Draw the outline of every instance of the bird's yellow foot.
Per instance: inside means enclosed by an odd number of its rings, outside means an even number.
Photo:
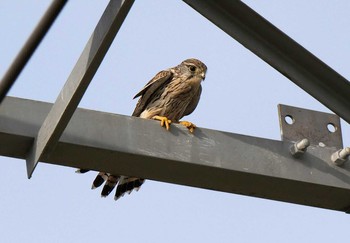
[[[191,133],[193,133],[195,128],[196,128],[196,125],[188,121],[180,121],[179,123],[188,128]]]
[[[171,119],[170,121],[167,117],[161,116],[155,116],[151,119],[158,120],[162,123],[159,124],[163,127],[165,126],[166,130],[169,130],[170,129]]]

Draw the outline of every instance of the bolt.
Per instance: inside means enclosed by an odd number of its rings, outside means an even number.
[[[341,149],[335,152],[331,155],[331,159],[336,165],[340,166],[344,164],[347,160],[350,155],[350,147],[345,147],[347,148]]]
[[[295,143],[291,146],[290,151],[292,155],[293,156],[297,158],[304,154],[309,146],[310,146],[310,143],[308,139],[306,138],[303,139]]]

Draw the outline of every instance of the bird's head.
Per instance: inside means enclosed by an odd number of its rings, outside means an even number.
[[[197,59],[191,58],[192,59],[187,59],[184,61],[179,65],[182,72],[189,76],[190,77],[198,77],[203,80],[205,79],[205,77],[207,70],[207,66],[203,63]]]

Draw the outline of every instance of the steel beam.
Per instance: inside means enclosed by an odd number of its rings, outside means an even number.
[[[346,121],[350,124],[350,82],[343,77],[273,25],[242,2],[230,0],[209,0],[205,1],[197,0],[182,0],[193,8],[224,31],[258,56],[292,81]]]
[[[23,69],[50,28],[65,5],[68,0],[54,0],[28,39],[8,69],[3,77],[0,82],[0,104],[12,86]]]
[[[54,164],[134,176],[178,184],[283,201],[300,204],[342,211],[347,211],[350,206],[350,166],[346,163],[341,167],[336,166],[331,160],[331,154],[337,149],[311,145],[305,154],[298,159],[291,155],[289,149],[292,144],[287,141],[277,141],[206,129],[198,128],[191,134],[182,126],[172,125],[169,132],[159,126],[159,122],[150,120],[82,109],[77,109],[54,150],[48,156],[44,156],[43,162]],[[7,97],[0,109],[0,155],[25,159],[35,137],[47,115],[52,108],[52,104],[29,100]]]
[[[30,178],[37,163],[42,157],[45,150],[49,151],[53,149],[62,133],[70,120],[73,114],[91,81],[109,48],[120,27],[127,15],[134,1],[135,0],[111,0],[108,5],[90,38],[87,43],[81,55],[57,98],[55,103],[37,134],[30,152],[27,158],[27,167],[28,177]]]

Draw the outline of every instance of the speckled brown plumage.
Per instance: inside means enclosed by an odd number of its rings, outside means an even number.
[[[180,122],[181,118],[192,113],[197,106],[202,91],[201,82],[204,80],[207,69],[206,65],[197,59],[192,58],[184,61],[180,64],[174,67],[160,72],[145,85],[145,86],[134,98],[140,97],[138,101],[135,109],[132,115],[140,118],[161,120],[161,125],[169,129],[170,123],[180,123],[186,126],[191,133],[195,130],[195,125],[188,121]],[[127,192],[129,193],[134,189],[139,189],[145,180],[143,179],[125,176],[113,175],[104,172],[100,172],[94,181],[92,188],[97,188],[105,182],[101,195],[105,197],[117,186],[115,197],[115,201]]]

